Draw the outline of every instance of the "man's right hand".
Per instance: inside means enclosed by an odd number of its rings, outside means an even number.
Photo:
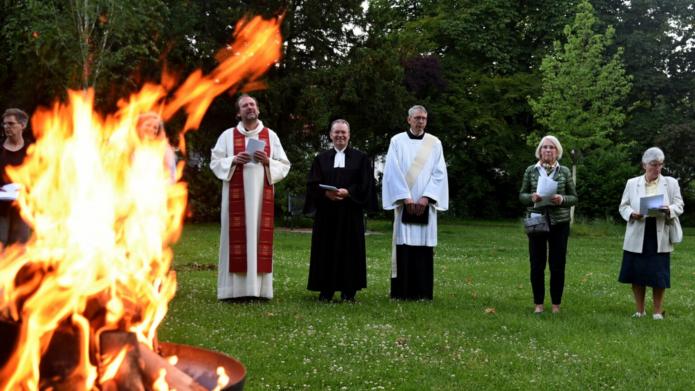
[[[325,193],[326,197],[333,201],[341,201],[345,199],[349,194],[348,190],[343,188],[341,188],[337,191],[326,190]]]
[[[244,151],[234,156],[233,160],[233,164],[238,165],[243,165],[251,161],[251,157],[248,153]]]

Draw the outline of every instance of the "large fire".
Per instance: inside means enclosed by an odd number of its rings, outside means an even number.
[[[23,216],[34,229],[28,244],[6,247],[0,256],[0,318],[19,324],[19,334],[9,360],[0,370],[0,390],[37,389],[44,387],[39,368],[55,335],[63,333],[73,334],[80,361],[69,377],[78,380],[79,389],[97,389],[114,376],[126,353],[126,348],[104,359],[108,365],[96,362],[99,338],[106,331],[119,330],[135,334],[139,343],[154,347],[156,331],[176,290],[176,275],[171,271],[172,253],[170,246],[180,236],[187,195],[186,184],[180,181],[173,182],[163,164],[166,141],[141,140],[134,128],[139,114],[150,111],[160,112],[165,121],[183,108],[188,116],[182,133],[197,128],[212,100],[223,92],[236,89],[242,82],[253,82],[280,58],[281,37],[278,20],[268,21],[257,18],[238,23],[234,43],[219,54],[221,65],[207,76],[197,70],[172,95],[166,88],[172,84],[144,86],[141,91],[120,103],[117,113],[100,117],[93,109],[93,91],[70,91],[67,104],[57,103],[50,109],[39,110],[31,119],[37,138],[23,165],[9,172],[12,181],[23,185],[18,201]],[[149,388],[169,389],[163,372]],[[184,165],[181,161],[176,172],[179,180]]]

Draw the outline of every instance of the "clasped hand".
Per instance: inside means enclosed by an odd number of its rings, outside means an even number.
[[[563,197],[559,194],[555,194],[551,197],[550,198],[550,202],[555,205],[559,205],[562,203]],[[537,193],[533,193],[531,196],[531,200],[535,203],[541,202],[543,198]]]
[[[344,188],[341,188],[336,191],[328,190],[325,191],[326,197],[333,201],[341,201],[345,199],[345,198],[349,196],[349,194],[348,190]]]
[[[641,220],[646,216],[639,213],[640,212],[635,212],[633,211],[630,215],[630,220]],[[663,212],[665,217],[670,217],[670,208],[667,206],[661,206],[659,209]]]
[[[413,214],[418,216],[422,215],[426,211],[429,204],[429,199],[426,197],[422,197],[416,202],[409,198],[404,200],[405,207],[410,214]]]

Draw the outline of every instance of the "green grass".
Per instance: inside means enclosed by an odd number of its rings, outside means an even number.
[[[439,225],[439,245],[435,253],[435,299],[431,302],[402,302],[389,300],[390,222],[369,221],[369,229],[375,232],[367,237],[368,265],[368,288],[358,293],[356,303],[318,303],[317,294],[306,290],[310,234],[276,230],[274,266],[274,299],[268,302],[232,303],[216,301],[216,271],[219,231],[218,225],[188,225],[174,251],[179,289],[158,335],[162,340],[201,346],[229,354],[241,360],[248,369],[246,389],[376,390],[552,389],[591,390],[694,389],[695,379],[688,377],[695,371],[695,309],[694,237],[688,235],[671,256],[672,288],[665,293],[666,320],[630,319],[634,310],[630,287],[617,282],[622,252],[623,226],[607,224],[576,225],[570,237],[562,314],[533,315],[526,240],[518,222],[466,221]]]

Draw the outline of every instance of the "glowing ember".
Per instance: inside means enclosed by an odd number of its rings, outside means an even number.
[[[79,359],[70,377],[77,380],[80,389],[94,389],[114,377],[126,354],[125,348],[100,365],[95,360],[99,336],[106,330],[118,330],[135,334],[139,342],[152,348],[159,325],[175,292],[175,275],[170,269],[172,257],[170,246],[180,235],[187,194],[186,185],[181,182],[171,183],[170,175],[162,163],[166,147],[165,140],[141,140],[134,128],[138,115],[148,111],[160,112],[166,121],[182,107],[188,115],[183,131],[197,128],[214,97],[237,86],[241,82],[253,82],[279,59],[281,42],[278,22],[255,19],[238,23],[234,43],[220,54],[221,65],[206,77],[199,70],[184,81],[170,102],[164,102],[168,92],[164,86],[147,85],[127,101],[121,102],[117,113],[103,117],[93,111],[93,91],[79,92],[69,91],[69,103],[38,111],[31,120],[38,140],[29,150],[27,159],[23,165],[9,172],[12,181],[24,185],[18,201],[24,217],[33,228],[33,236],[26,245],[5,248],[0,261],[0,317],[19,324],[19,335],[10,359],[0,370],[0,390],[37,389],[41,387],[40,368],[43,358],[55,336],[63,332],[75,336],[75,350],[79,351]],[[163,372],[148,387],[168,390]],[[177,169],[177,179],[181,176],[182,162]],[[218,370],[221,380],[227,376]]]

